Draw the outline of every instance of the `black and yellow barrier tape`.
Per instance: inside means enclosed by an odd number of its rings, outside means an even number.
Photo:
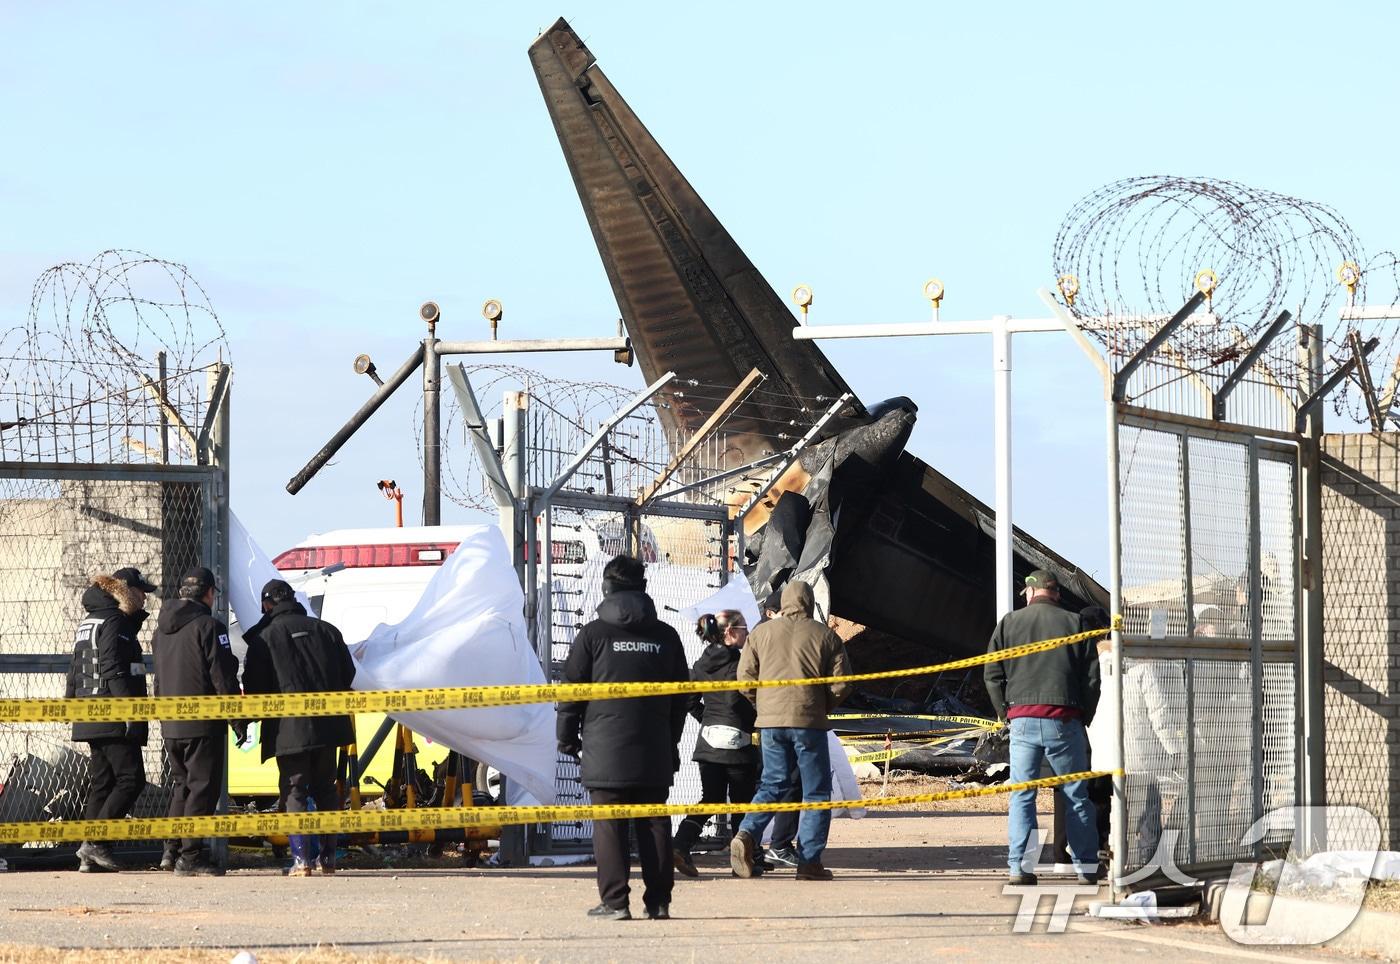
[[[1087,771],[1012,784],[862,800],[784,803],[762,803],[517,806],[338,811],[316,811],[305,813],[236,814],[208,816],[0,823],[0,843],[159,840],[187,837],[259,837],[278,834],[349,834],[508,825],[742,813],[868,808],[938,802],[1050,787],[1112,774],[1112,771]]]
[[[100,697],[61,699],[0,699],[0,722],[106,722],[238,720],[325,716],[355,713],[401,713],[569,701],[617,699],[742,690],[787,686],[861,682],[933,674],[1019,658],[1106,635],[1102,629],[1045,640],[936,665],[881,672],[790,680],[534,684],[362,691],[222,696]]]

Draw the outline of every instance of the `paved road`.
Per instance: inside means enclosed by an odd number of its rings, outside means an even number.
[[[1074,919],[1067,934],[1046,934],[1044,919],[1028,934],[1012,933],[1018,897],[1003,895],[1000,845],[1004,816],[946,810],[937,814],[872,812],[865,820],[835,820],[827,863],[839,877],[831,883],[799,882],[787,876],[744,881],[733,878],[719,856],[699,858],[702,878],[678,881],[671,922],[597,922],[583,916],[597,898],[590,866],[505,870],[423,869],[392,871],[351,870],[331,878],[287,879],[274,869],[237,871],[222,879],[177,879],[154,872],[80,876],[73,872],[31,871],[0,876],[0,942],[65,947],[199,947],[237,949],[331,944],[362,955],[395,954],[449,959],[714,961],[830,959],[1005,961],[1081,958],[1191,961],[1333,959],[1326,951],[1283,956],[1235,946],[1215,928],[1200,925],[1147,927]]]

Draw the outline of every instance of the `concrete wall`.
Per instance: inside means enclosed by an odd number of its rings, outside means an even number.
[[[1327,800],[1331,804],[1351,804],[1371,811],[1381,823],[1383,849],[1400,849],[1400,466],[1400,433],[1327,435],[1323,441],[1324,670],[1326,718]]]

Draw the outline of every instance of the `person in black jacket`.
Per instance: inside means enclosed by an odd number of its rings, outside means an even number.
[[[108,576],[96,576],[83,594],[82,604],[88,615],[78,624],[65,694],[67,698],[147,696],[144,661],[137,633],[148,615],[144,608],[145,594],[156,589],[136,568],[126,567]],[[86,819],[113,819],[127,815],[146,784],[142,750],[148,740],[147,722],[74,722],[71,735],[74,742],[88,742],[90,750],[90,781],[85,810]],[[80,872],[120,870],[107,842],[84,841],[77,851]]]
[[[248,635],[243,680],[246,693],[290,693],[350,690],[356,669],[341,634],[334,625],[308,615],[288,583],[276,578],[264,586],[261,595],[264,617]],[[286,812],[307,812],[309,798],[317,810],[338,811],[342,805],[335,784],[335,756],[337,748],[355,741],[354,723],[349,715],[264,720],[260,728],[262,760],[275,756],[286,797]],[[311,876],[314,842],[294,834],[289,842],[295,859],[288,876]],[[325,875],[335,874],[335,835],[319,839],[319,869]]]
[[[678,747],[690,698],[682,695],[562,702],[558,706],[557,735],[560,752],[581,758],[581,779],[595,805],[665,803],[680,760]],[[644,565],[637,559],[618,555],[603,570],[604,599],[597,608],[598,617],[582,628],[573,642],[563,671],[566,683],[688,681],[688,668],[683,646],[675,630],[658,619],[654,603],[645,592]],[[592,825],[600,904],[587,913],[594,918],[630,920],[628,821],[600,820]],[[649,919],[668,919],[674,878],[669,817],[632,819],[645,888],[643,899]]]
[[[757,787],[761,756],[753,740],[756,707],[740,691],[693,694],[689,712],[702,726],[691,758],[699,765],[702,788],[701,803],[750,802]],[[727,609],[717,614],[706,614],[697,621],[697,634],[708,644],[692,668],[692,680],[736,680],[740,652],[748,637],[748,628],[741,612]],[[710,818],[706,815],[690,815],[682,821],[674,836],[673,855],[675,869],[688,877],[699,876],[690,852]],[[730,836],[736,832],[743,815],[731,814]]]
[[[211,614],[216,588],[214,576],[207,568],[197,567],[183,574],[176,599],[168,601],[160,610],[153,642],[156,696],[239,695],[238,662],[231,650],[227,627]],[[169,817],[213,815],[221,796],[226,757],[226,723],[222,721],[162,721],[162,733],[173,783]],[[184,838],[172,868],[177,876],[221,876],[224,870],[209,860],[203,838]],[[246,723],[232,723],[241,743],[246,739]],[[170,842],[162,865],[170,864],[173,854]]]

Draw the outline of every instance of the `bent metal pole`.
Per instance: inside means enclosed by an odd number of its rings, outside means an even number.
[[[287,484],[286,489],[291,494],[296,495],[317,472],[327,464],[354,432],[358,430],[397,389],[412,375],[424,358],[424,347],[421,343],[405,362],[383,384]]]

